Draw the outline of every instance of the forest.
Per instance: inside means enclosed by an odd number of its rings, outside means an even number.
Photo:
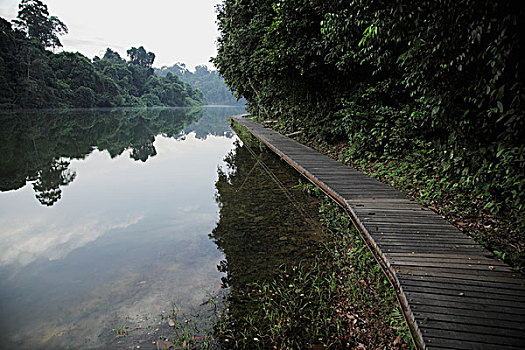
[[[301,140],[332,153],[342,161],[374,174],[406,189],[432,206],[441,205],[440,214],[456,210],[456,218],[462,229],[478,227],[484,233],[478,238],[500,256],[509,258],[517,266],[524,266],[525,190],[525,145],[523,32],[524,5],[518,1],[406,1],[386,2],[374,0],[341,1],[277,0],[227,0],[218,6],[219,46],[215,64],[229,86],[247,99],[250,112],[261,120],[278,120],[282,133],[301,131]]]
[[[77,107],[81,108],[129,106],[192,106],[205,104],[206,100],[201,92],[174,75],[156,76],[152,67],[156,54],[147,51],[142,47],[133,47],[127,50],[127,61],[116,52],[108,48],[103,57],[96,57],[92,60],[77,52],[52,52],[62,46],[59,37],[68,31],[67,26],[55,16],[50,16],[47,6],[38,0],[21,0],[17,19],[10,22],[0,17],[0,109],[33,108],[64,108]]]
[[[195,67],[195,71],[192,72],[186,68],[185,64],[179,63],[168,67],[164,66],[159,69],[155,68],[155,74],[162,77],[170,73],[178,77],[184,82],[189,84],[194,88],[199,89],[204,95],[209,105],[245,105],[246,102],[244,98],[237,99],[227,86],[222,78],[216,70],[209,70],[206,65],[200,65]]]

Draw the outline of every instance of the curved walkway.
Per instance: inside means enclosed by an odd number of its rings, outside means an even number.
[[[352,219],[394,285],[406,317],[411,322],[414,334],[422,349],[525,349],[525,278],[502,262],[493,258],[491,253],[429,209],[424,208],[395,189],[274,131],[241,116],[234,116],[234,120],[243,126],[303,175],[349,211]]]

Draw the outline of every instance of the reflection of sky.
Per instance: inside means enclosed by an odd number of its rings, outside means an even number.
[[[154,144],[159,154],[144,163],[131,160],[128,151],[112,160],[107,152],[95,151],[83,160],[72,160],[70,169],[77,172],[77,179],[63,189],[62,199],[51,207],[41,206],[29,185],[19,190],[0,194],[0,326],[11,334],[13,339],[25,339],[25,344],[30,344],[31,339],[44,340],[56,345],[57,333],[74,337],[96,336],[102,326],[110,327],[110,317],[124,317],[146,312],[155,313],[155,307],[174,301],[198,305],[205,296],[205,292],[213,289],[219,282],[220,276],[215,267],[222,257],[208,237],[217,220],[217,205],[214,199],[217,168],[233,145],[235,139],[210,135],[205,141],[196,139],[194,134],[189,134],[184,141],[158,136]]]

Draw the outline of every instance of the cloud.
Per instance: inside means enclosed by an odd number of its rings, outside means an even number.
[[[60,222],[44,225],[45,219],[39,216],[28,221],[26,217],[23,222],[12,221],[2,223],[4,228],[0,245],[0,266],[13,265],[25,266],[40,258],[46,258],[50,260],[55,260],[63,258],[72,251],[93,241],[108,232],[115,229],[123,229],[135,224],[142,220],[144,216],[140,215],[135,217],[123,218],[116,222],[110,217],[101,217],[94,219],[87,218],[81,222],[76,218],[66,217]]]

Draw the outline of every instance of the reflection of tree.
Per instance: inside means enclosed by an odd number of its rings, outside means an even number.
[[[72,182],[76,176],[76,172],[71,172],[68,168],[69,162],[61,160],[57,161],[54,161],[49,168],[43,169],[38,171],[36,181],[32,184],[37,198],[42,205],[51,206],[61,198],[61,191],[60,186],[65,186]]]
[[[297,183],[297,174],[290,169],[271,152],[244,145],[238,145],[225,159],[227,170],[218,170],[217,193],[216,197],[221,209],[219,222],[210,236],[224,253],[226,258],[219,266],[219,270],[228,273],[224,283],[231,287],[230,297],[234,300],[240,295],[244,294],[251,283],[272,279],[282,264],[293,265],[309,260],[314,253],[321,237],[317,217],[317,211],[312,198],[305,195],[301,190],[294,187]],[[243,303],[237,304],[232,301],[230,309],[231,313],[245,312],[250,306]]]
[[[61,198],[61,186],[65,186],[75,179],[75,174],[68,170],[69,163],[63,159],[83,159],[95,149],[107,150],[111,157],[116,157],[128,149],[132,150],[130,155],[132,159],[144,161],[157,154],[153,144],[156,136],[160,134],[169,137],[177,135],[189,124],[202,117],[202,109],[193,109],[169,108],[167,109],[129,109],[76,111],[13,113],[2,115],[0,119],[0,155],[0,192],[21,188],[29,181],[34,181],[33,187],[39,201],[44,205],[52,205]]]
[[[155,147],[153,146],[153,142],[149,142],[149,143],[143,145],[135,146],[132,150],[130,157],[135,160],[145,162],[150,157],[154,157],[157,153]]]

